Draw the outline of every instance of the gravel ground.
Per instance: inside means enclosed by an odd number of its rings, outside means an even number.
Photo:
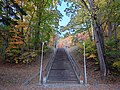
[[[117,85],[115,84],[116,85],[110,84],[100,84],[98,85],[94,85],[80,86],[69,86],[65,87],[67,86],[59,87],[54,86],[56,87],[48,87],[34,86],[36,87],[32,86],[29,86],[29,88],[23,90],[120,90],[120,88],[118,84]]]
[[[101,78],[99,70],[94,70],[99,67],[96,65],[91,61],[87,61],[87,73],[88,85],[86,86],[81,85],[79,86],[68,86],[61,85],[50,86],[52,85],[44,86],[39,86],[38,83],[38,76],[34,78],[30,84],[26,86],[25,86],[22,84],[26,81],[25,80],[29,79],[32,75],[37,73],[38,71],[39,73],[40,60],[36,58],[36,60],[30,64],[25,64],[27,65],[21,64],[13,64],[5,63],[7,64],[0,63],[0,90],[120,90],[120,76],[116,76],[110,75],[106,78],[104,79]],[[81,60],[82,60],[81,55],[77,54],[77,47],[74,47],[69,50],[72,51],[72,54],[79,64],[82,72],[83,69],[81,68],[83,68]],[[49,58],[52,53],[48,53],[44,58],[44,64],[43,66],[45,67],[47,62]],[[83,74],[83,72],[80,73]]]
[[[22,85],[23,82],[34,73],[34,75],[37,71],[38,73],[39,67],[39,61],[36,60],[36,61],[31,64],[24,65],[10,64],[8,63],[4,64],[0,63],[0,85],[4,87],[10,86],[13,85]]]

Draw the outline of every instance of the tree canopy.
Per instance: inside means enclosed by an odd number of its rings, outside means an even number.
[[[62,15],[58,9],[57,8],[58,5],[61,5],[62,2],[67,2],[67,5],[71,6],[64,10],[66,13],[71,19],[67,26],[61,28],[61,31],[66,31],[67,29],[70,33],[65,34],[66,37],[70,35],[71,31],[74,38],[73,42],[74,41],[78,41],[78,44],[81,40],[85,42],[86,42],[87,55],[86,55],[88,58],[95,57],[100,66],[100,69],[103,76],[106,76],[108,72],[111,68],[117,68],[118,71],[120,67],[119,63],[120,61],[119,57],[120,57],[119,49],[120,39],[120,30],[119,32],[120,26],[120,1],[118,0],[0,0],[0,54],[2,58],[3,61],[6,61],[18,63],[22,62],[24,63],[33,61],[29,58],[34,57],[40,52],[42,44],[42,42],[47,42],[46,47],[52,40],[52,44],[56,43],[55,39],[57,35],[57,32],[59,32],[59,22],[61,18],[62,20]],[[81,36],[82,38],[79,37]]]
[[[17,62],[23,62],[18,58],[25,53],[26,49],[29,51],[32,48],[36,50],[39,50],[37,49],[41,48],[41,43],[46,41],[49,42],[51,38],[55,36],[58,29],[59,21],[59,20],[62,16],[60,12],[57,9],[56,5],[59,4],[58,1],[48,0],[1,0],[0,3],[0,44],[1,42],[0,53],[2,54],[3,60],[5,60],[7,59],[13,62],[19,63]]]
[[[95,41],[97,49],[98,56],[101,72],[104,76],[106,76],[109,68],[108,69],[110,61],[107,60],[109,59],[104,57],[107,57],[108,49],[105,45],[108,44],[107,41],[109,42],[108,39],[111,40],[113,40],[114,44],[115,48],[116,46],[116,50],[115,52],[111,50],[111,52],[117,53],[117,54],[119,58],[118,51],[119,47],[118,46],[120,37],[118,36],[117,32],[119,32],[118,30],[119,26],[120,14],[119,10],[120,8],[120,4],[119,0],[71,0],[72,5],[70,6],[72,7],[68,8],[65,10],[67,15],[71,13],[73,17],[71,17],[71,20],[68,25],[62,28],[64,32],[64,30],[71,30],[75,33],[73,34],[76,35],[82,32],[88,32],[88,33],[90,40],[91,40]],[[112,60],[112,63],[115,62],[116,62],[116,60],[114,61]],[[119,62],[118,58],[117,60]]]

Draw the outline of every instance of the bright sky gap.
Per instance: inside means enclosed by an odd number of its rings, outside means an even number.
[[[68,7],[66,2],[62,1],[61,7],[60,5],[58,5],[58,9],[61,13],[63,16],[61,21],[59,21],[59,25],[62,26],[66,26],[70,21],[70,17],[69,17],[65,14],[67,13],[63,11]],[[67,32],[62,32],[61,35],[62,36]]]

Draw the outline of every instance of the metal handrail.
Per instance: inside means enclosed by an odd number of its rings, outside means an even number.
[[[80,75],[80,70],[77,64],[76,62],[75,64],[75,60],[73,58],[66,49],[65,47],[65,50],[70,61],[74,70],[74,71],[79,82],[80,84],[80,77],[79,79]]]
[[[86,54],[85,47],[85,42],[83,43],[84,49],[84,84],[87,84],[87,80],[86,67],[86,61],[85,52]]]
[[[79,77],[80,75],[80,68],[77,63],[76,61],[70,53],[69,54],[77,70]]]
[[[45,76],[46,80],[45,83],[47,81],[50,71],[51,67],[52,69],[52,64],[54,60],[55,56],[57,50],[55,48],[54,51],[53,55],[50,59],[47,65],[45,71],[46,69],[46,73]]]
[[[40,62],[40,70],[39,81],[39,85],[43,84],[42,83],[42,70],[43,66],[42,68],[43,60],[43,54],[44,42],[42,42],[42,52]]]
[[[46,68],[45,66],[45,71],[48,71],[51,64],[51,62],[53,59],[55,55],[55,50],[54,48],[53,55],[52,54],[48,62],[47,63]]]

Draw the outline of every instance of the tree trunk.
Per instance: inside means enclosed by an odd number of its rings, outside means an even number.
[[[90,40],[91,41],[92,41],[92,37],[90,33],[90,30],[88,28],[88,33]]]
[[[117,37],[117,33],[116,28],[117,30],[117,24],[115,22],[113,25],[114,37],[116,50],[118,50],[118,42]]]
[[[98,29],[98,37],[100,41],[101,47],[101,48],[104,54],[104,33],[101,25],[99,24],[101,23],[96,22]]]
[[[110,40],[111,40],[112,36],[112,26],[111,22],[108,22],[108,30],[107,34]]]
[[[3,39],[2,48],[2,55],[3,59],[2,57],[4,63],[6,59],[6,50],[8,47],[8,39],[7,37],[4,41]]]
[[[103,53],[104,43],[103,32],[101,27],[99,23],[97,21],[97,14],[96,16],[94,8],[94,4],[93,0],[88,0],[90,7],[91,13],[92,11],[92,16],[93,26],[95,38],[97,49],[99,61],[100,65],[101,75],[106,76],[107,75],[107,71],[105,62],[104,57],[104,51]]]
[[[40,43],[40,37],[39,39],[40,34],[41,34],[39,29],[41,22],[42,10],[41,11],[42,4],[39,3],[37,6],[38,12],[37,11],[38,20],[37,27],[38,27],[36,31],[35,32],[35,39],[38,41],[35,41],[34,46],[36,51],[38,48],[40,48],[41,44],[40,45],[41,41]],[[44,2],[44,1],[43,0],[43,2]]]
[[[101,73],[104,77],[105,76],[107,75],[107,71],[105,62],[104,57],[104,52],[101,50],[103,50],[102,47],[99,35],[100,35],[98,26],[97,25],[95,21],[94,22],[94,32],[95,38],[97,49],[98,55],[100,66]]]
[[[92,39],[94,42],[95,38],[93,27],[93,23],[91,23],[91,27],[92,33]]]
[[[20,28],[21,32],[22,41],[24,42],[24,28],[22,27]],[[21,53],[23,56],[24,50],[24,43],[21,48]],[[22,23],[23,21],[23,16],[20,12],[20,19]],[[23,0],[21,0],[21,7],[23,7]]]

